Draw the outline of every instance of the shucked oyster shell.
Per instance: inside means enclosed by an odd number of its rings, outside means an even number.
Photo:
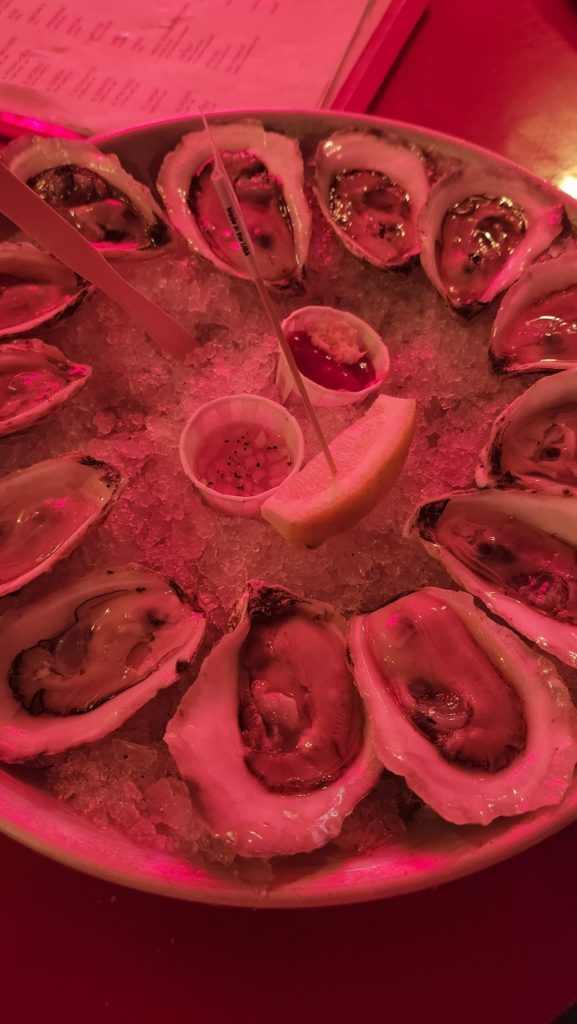
[[[74,363],[67,359],[60,350],[37,339],[23,339],[0,346],[0,437],[24,430],[66,402],[84,386],[92,372],[90,366]]]
[[[403,596],[372,613],[355,618],[351,625],[349,644],[357,682],[374,725],[374,742],[380,759],[388,770],[405,777],[409,786],[434,810],[455,824],[488,824],[497,817],[520,814],[560,802],[570,783],[577,758],[577,716],[568,692],[551,663],[534,653],[508,629],[498,625],[475,606],[470,594],[430,588]]]
[[[426,200],[429,188],[425,163],[418,149],[396,136],[375,131],[341,131],[320,142],[315,156],[317,200],[323,214],[344,245],[355,255],[379,267],[401,267],[419,252],[417,217]]]
[[[102,153],[94,146],[82,140],[28,136],[19,138],[5,147],[1,157],[13,173],[26,183],[80,231],[86,239],[107,256],[125,256],[152,254],[165,248],[171,240],[169,229],[158,205],[145,185],[135,179],[123,168],[115,155]]]
[[[421,506],[407,525],[405,533],[421,540],[428,553],[438,560],[458,583],[481,600],[497,615],[539,646],[572,667],[577,667],[577,501],[570,497],[519,491],[491,490],[457,492]]]
[[[5,242],[0,244],[0,339],[29,332],[60,317],[73,311],[91,289],[89,285],[53,257],[28,243],[15,243]]]
[[[123,486],[121,475],[114,467],[83,454],[70,454],[38,463],[0,479],[0,597],[16,591],[50,569],[77,546],[87,532],[110,508]]]
[[[280,587],[252,581],[242,598],[231,623],[231,631],[214,647],[167,728],[165,738],[182,776],[192,784],[199,807],[213,833],[243,857],[266,857],[310,851],[330,841],[340,831],[344,819],[373,786],[380,773],[365,714],[346,661],[345,623],[330,606],[299,598]]]
[[[547,249],[562,229],[564,210],[538,183],[521,174],[478,162],[443,177],[432,187],[419,218],[422,266],[436,289],[459,311],[475,311],[509,287],[534,260]]]
[[[262,277],[270,285],[285,286],[302,275],[307,256],[311,231],[311,214],[303,192],[303,165],[298,141],[278,133],[265,131],[261,124],[252,121],[213,126],[211,132],[233,184],[253,245],[256,260]],[[158,188],[171,221],[194,250],[225,272],[246,279],[245,259],[212,185],[213,151],[206,133],[201,130],[185,135],[177,147],[165,157],[158,178]]]
[[[488,444],[481,452],[476,477],[477,486],[515,486],[568,495],[577,493],[577,368],[538,381],[508,406],[494,422]]]
[[[490,355],[494,370],[499,373],[521,373],[531,371],[546,373],[577,367],[577,251],[572,249],[554,259],[550,259],[529,268],[503,298],[493,325],[490,342]]]
[[[0,629],[3,639],[0,649],[0,759],[9,762],[23,761],[43,753],[52,754],[99,739],[116,729],[160,690],[172,684],[195,655],[204,634],[204,618],[192,609],[179,589],[154,572],[132,567],[91,575],[36,602],[0,616]]]

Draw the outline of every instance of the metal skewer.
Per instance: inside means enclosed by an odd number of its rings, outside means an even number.
[[[213,169],[211,181],[236,238],[244,258],[249,275],[255,285],[264,310],[277,337],[303,403],[314,428],[323,453],[333,476],[337,476],[337,469],[331,452],[310,399],[292,351],[283,330],[279,319],[258,268],[252,244],[237,197],[211,132],[205,115],[201,113],[203,124],[213,152]]]

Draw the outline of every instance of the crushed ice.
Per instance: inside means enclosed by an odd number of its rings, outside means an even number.
[[[317,213],[305,295],[282,295],[276,299],[281,317],[301,305],[323,303],[359,314],[382,334],[391,352],[391,372],[385,391],[418,399],[418,430],[405,470],[393,493],[356,528],[312,552],[289,547],[265,522],[224,517],[204,506],[180,468],[177,439],[186,420],[200,404],[226,393],[254,392],[277,399],[274,382],[276,348],[250,283],[226,277],[193,257],[165,258],[123,266],[122,273],[189,328],[197,343],[184,364],[170,362],[102,296],[92,296],[77,314],[41,333],[43,338],[95,370],[87,386],[64,409],[23,434],[0,440],[1,474],[66,451],[82,450],[120,466],[129,483],[111,515],[49,579],[40,579],[14,601],[32,598],[93,569],[138,562],[177,580],[209,618],[209,639],[214,641],[249,577],[264,578],[331,603],[346,613],[372,609],[398,593],[428,584],[448,585],[444,570],[400,534],[402,526],[417,503],[472,481],[477,454],[487,438],[491,420],[526,384],[493,376],[487,360],[487,339],[494,309],[467,323],[447,308],[416,265],[407,272],[382,272],[351,257]],[[41,783],[99,824],[119,827],[138,840],[165,850],[189,854],[206,847],[207,838],[160,737],[179,695],[176,689],[162,694],[113,737],[52,760],[41,769]],[[374,819],[374,799],[351,818],[341,842],[344,849],[363,849],[383,836]],[[351,407],[318,411],[329,439],[344,428],[358,413]],[[290,407],[304,428],[307,459],[318,451],[313,433],[297,400]],[[394,801],[383,813],[380,825],[397,818]],[[217,860],[227,854],[211,849]]]

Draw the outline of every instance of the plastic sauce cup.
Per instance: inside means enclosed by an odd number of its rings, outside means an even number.
[[[285,335],[298,331],[304,331],[312,335],[317,317],[334,320],[336,325],[344,323],[351,325],[356,329],[375,370],[375,379],[364,389],[355,391],[327,388],[302,375],[306,390],[313,405],[317,406],[334,407],[360,403],[369,396],[379,391],[388,374],[390,363],[388,349],[380,335],[363,320],[351,313],[326,306],[307,306],[296,310],[283,321],[282,326]],[[286,402],[290,394],[297,389],[283,353],[279,350],[276,379],[276,384],[280,391],[282,401]]]
[[[234,396],[225,396],[202,405],[188,420],[181,434],[179,450],[182,467],[207,504],[227,514],[248,517],[257,517],[264,501],[273,494],[281,484],[257,494],[248,496],[223,494],[203,482],[197,475],[197,458],[211,435],[220,428],[239,423],[248,423],[262,427],[281,436],[291,456],[293,465],[281,483],[300,470],[304,455],[304,441],[301,429],[296,419],[280,404],[257,395],[241,394]]]

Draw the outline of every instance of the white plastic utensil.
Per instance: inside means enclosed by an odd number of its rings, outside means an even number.
[[[0,160],[0,211],[39,244],[75,272],[92,283],[122,308],[132,320],[152,338],[165,353],[181,360],[194,345],[194,339],[169,315],[125,280],[79,232],[23,182]]]

